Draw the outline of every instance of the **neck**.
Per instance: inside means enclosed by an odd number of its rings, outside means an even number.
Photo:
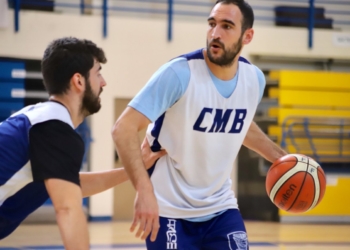
[[[203,52],[205,60],[211,72],[218,78],[225,81],[230,80],[236,75],[238,68],[238,63],[239,53],[234,59],[232,64],[228,66],[220,66],[211,62],[208,57],[206,48]]]
[[[70,97],[68,93],[67,95],[62,96],[56,95],[51,95],[49,98],[50,101],[55,101],[60,103],[66,107],[70,115],[71,119],[73,123],[74,128],[78,127],[83,121],[85,117],[82,111],[81,110],[81,101],[76,98]]]

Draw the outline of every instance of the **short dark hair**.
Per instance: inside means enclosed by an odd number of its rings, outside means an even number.
[[[89,77],[89,70],[93,67],[95,58],[99,63],[106,63],[107,60],[102,49],[98,47],[91,41],[83,39],[79,39],[72,37],[65,37],[52,41],[45,50],[41,64],[41,68],[45,87],[49,94],[50,95],[56,94],[58,95],[66,93],[69,89],[70,85],[70,80],[74,74],[79,73],[87,80]]]
[[[243,0],[217,0],[216,4],[220,3],[225,4],[233,4],[237,6],[240,10],[243,16],[242,25],[242,33],[246,30],[253,27],[254,19],[254,13],[251,6],[246,2]]]

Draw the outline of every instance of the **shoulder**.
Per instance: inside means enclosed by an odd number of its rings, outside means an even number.
[[[40,123],[42,123],[46,121],[55,120],[61,121],[67,124],[71,127],[74,128],[70,115],[66,107],[61,104],[55,102],[51,102],[49,101],[47,102],[41,103],[31,106],[27,109],[23,110],[22,113],[27,116],[31,124],[34,125]]]
[[[187,82],[189,81],[191,73],[190,65],[188,64],[194,64],[197,62],[203,62],[204,60],[203,49],[199,49],[185,54],[183,54],[171,60],[167,63],[165,65],[175,72],[181,80],[185,80]]]
[[[79,145],[83,143],[82,139],[76,131],[68,124],[60,120],[56,120],[52,119],[54,120],[50,120],[39,123],[34,124],[30,129],[30,135],[32,136],[34,135],[37,139],[41,138],[45,140],[46,141],[50,141],[54,144],[59,143],[68,143],[66,144],[72,143],[79,144]]]
[[[239,58],[239,62],[241,62],[245,64],[252,65],[254,64],[250,64],[252,63],[245,58],[241,56]]]
[[[266,83],[265,76],[261,69],[259,68],[255,65],[250,62],[250,61],[243,57],[239,57],[239,62],[244,63],[242,64],[247,66],[253,70],[254,70],[257,76],[259,83],[259,84],[264,86]]]
[[[178,74],[182,74],[188,72],[189,74],[190,70],[187,58],[181,57],[177,57],[164,64],[165,67],[171,70],[175,73]]]
[[[50,120],[40,123],[38,123],[32,126],[29,131],[29,143],[31,146],[41,150],[51,150],[52,154],[56,152],[55,154],[60,155],[64,154],[71,155],[70,151],[75,152],[79,155],[84,153],[84,143],[82,139],[78,133],[69,125],[59,120]]]
[[[265,86],[266,85],[266,81],[265,76],[262,70],[256,66],[254,65],[253,65],[259,81],[259,83],[261,86]]]
[[[173,59],[166,63],[158,69],[158,70],[153,76],[151,80],[151,81],[154,80],[164,82],[169,82],[173,83],[172,86],[178,86],[177,81],[181,85],[186,86],[189,82],[191,74],[187,58],[182,57],[178,57]]]
[[[184,58],[188,61],[195,60],[204,60],[204,58],[203,49],[199,49],[185,54],[183,54],[178,57]]]
[[[84,144],[81,138],[74,130],[74,129],[64,122],[59,120],[51,120],[33,125],[29,132],[29,150],[33,179],[35,181],[41,181],[52,178],[57,179],[61,179],[72,182],[79,185],[79,171],[81,166],[84,153]]]
[[[185,54],[183,54],[173,59],[168,62],[169,66],[173,68],[174,69],[179,69],[186,70],[190,71],[189,65],[190,61],[191,63],[197,60],[201,60],[200,61],[204,60],[203,49],[199,49]]]

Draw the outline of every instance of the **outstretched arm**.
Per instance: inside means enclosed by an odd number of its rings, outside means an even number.
[[[97,172],[80,172],[80,178],[82,193],[82,197],[87,197],[102,192],[111,188],[128,180],[128,177],[123,167],[116,169]]]
[[[256,152],[272,163],[276,160],[283,156],[287,154],[284,150],[271,140],[258,126],[255,122],[252,122],[249,129],[247,134],[243,143],[243,145],[252,150]]]
[[[128,180],[128,176],[124,168],[116,169],[98,172],[80,172],[80,181],[82,192],[83,197],[90,196],[104,191]],[[154,163],[159,158],[166,154],[166,151],[164,150],[157,152],[152,152],[149,144],[146,138],[145,138],[141,147],[142,151],[143,161],[145,165],[146,169],[150,168]]]

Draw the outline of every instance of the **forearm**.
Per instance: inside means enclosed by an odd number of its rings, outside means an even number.
[[[137,127],[127,125],[131,123],[117,122],[113,129],[113,139],[120,158],[128,175],[128,176],[136,190],[136,191],[147,190],[153,190],[149,177],[143,162],[141,153],[140,144]]]
[[[106,171],[96,172],[80,172],[80,183],[83,197],[87,197],[104,191],[124,182],[128,180],[127,174],[124,168],[115,169]]]
[[[59,209],[56,213],[56,217],[60,232],[64,245],[65,249],[70,250],[89,250],[89,236],[87,226],[87,222],[81,206],[75,208],[71,208]]]
[[[243,143],[243,145],[256,152],[262,156],[267,160],[273,163],[274,161],[287,154],[284,150],[271,140],[258,126],[255,122],[252,122],[245,139]]]

